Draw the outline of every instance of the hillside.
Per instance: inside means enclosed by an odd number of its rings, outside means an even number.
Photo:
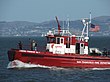
[[[40,23],[31,22],[25,21],[14,21],[12,22],[0,21],[0,36],[39,36],[46,33],[47,31],[52,29],[53,28],[57,28],[57,24],[55,20],[50,20],[52,21],[47,21]],[[90,35],[95,36],[109,36],[110,34],[110,16],[99,16],[101,17],[97,17],[92,19],[92,23],[100,26],[101,29],[100,32],[94,33],[95,32],[90,32]],[[83,29],[83,26],[81,20],[78,20],[74,21],[70,21],[70,30],[71,32],[76,34],[80,34],[82,29]],[[67,27],[66,21],[60,21],[61,28],[62,28],[66,29]]]

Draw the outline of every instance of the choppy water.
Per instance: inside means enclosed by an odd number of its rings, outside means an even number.
[[[0,37],[0,82],[110,82],[110,70],[98,69],[86,69],[70,68],[65,68],[49,67],[42,67],[37,66],[37,68],[33,68],[23,69],[25,68],[17,69],[7,69],[7,64],[8,66],[9,60],[8,62],[7,51],[11,48],[16,48],[17,46],[18,41],[21,40],[25,46],[29,47],[28,43],[30,43],[30,39],[34,39],[37,40],[38,44],[39,47],[41,47],[42,50],[44,50],[45,46],[44,48],[45,43],[44,38],[26,37]],[[110,49],[110,37],[91,37],[90,40],[90,47],[99,47],[99,49],[107,48]],[[37,49],[41,50],[39,48]]]

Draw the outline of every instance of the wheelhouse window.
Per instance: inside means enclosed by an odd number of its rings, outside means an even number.
[[[56,40],[56,44],[60,44],[60,38],[57,38]]]
[[[61,43],[63,43],[63,38],[61,38]]]
[[[85,44],[81,44],[81,47],[85,46],[83,45]]]

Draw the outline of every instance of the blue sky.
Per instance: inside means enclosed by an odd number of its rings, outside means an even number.
[[[92,19],[93,17],[104,16],[110,16],[110,0],[0,0],[0,21],[22,21],[39,22],[37,23],[45,21],[54,20],[56,15],[57,16],[59,16],[57,17],[61,20],[66,20],[67,16],[68,18],[69,16],[70,20],[77,20],[82,18],[89,17],[89,13],[91,10],[92,14]]]

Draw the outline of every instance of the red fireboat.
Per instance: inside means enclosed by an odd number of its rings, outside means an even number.
[[[46,51],[39,51],[35,49],[34,50],[35,46],[34,45],[33,49],[27,50],[21,49],[23,48],[17,49],[10,49],[8,52],[8,56],[10,63],[11,61],[13,65],[17,65],[16,61],[20,61],[27,64],[38,65],[53,67],[64,67],[81,68],[110,68],[110,57],[100,55],[95,53],[96,52],[92,50],[93,52],[91,55],[88,43],[89,38],[88,35],[88,29],[91,23],[91,19],[83,19],[82,21],[82,25],[83,23],[84,27],[80,36],[72,35],[69,31],[69,29],[65,30],[61,30],[59,22],[56,16],[57,25],[58,23],[58,28],[57,30],[49,31],[46,35],[47,40]],[[69,21],[68,23],[68,28],[69,26]]]

